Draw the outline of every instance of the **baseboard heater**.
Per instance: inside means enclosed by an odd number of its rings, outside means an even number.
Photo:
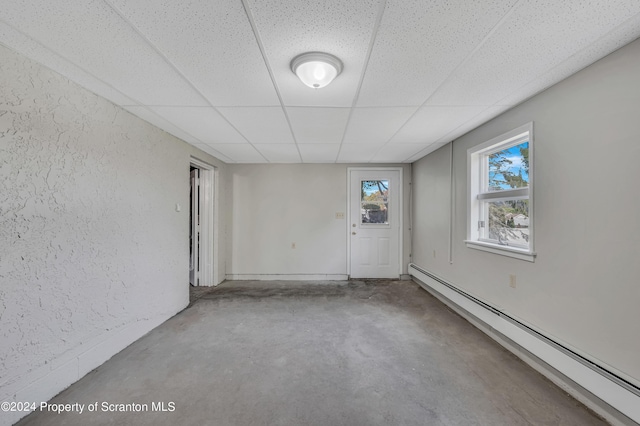
[[[602,366],[586,358],[570,348],[558,342],[524,322],[462,290],[443,279],[412,263],[409,266],[409,274],[428,291],[443,297],[486,326],[515,343],[603,401],[633,421],[640,423],[640,387]],[[605,417],[610,414],[589,403],[582,395],[575,395],[575,390],[568,385],[562,387],[573,394],[580,400]],[[548,377],[559,385],[557,377]]]

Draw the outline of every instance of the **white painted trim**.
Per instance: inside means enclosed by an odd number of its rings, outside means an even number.
[[[482,241],[475,241],[465,240],[466,246],[469,248],[480,250],[496,254],[514,258],[531,262],[535,261],[536,253],[532,253],[525,249],[519,249],[514,247],[504,246]]]
[[[350,221],[351,223],[351,171],[398,171],[399,175],[399,228],[398,226],[399,240],[398,256],[399,262],[398,277],[402,276],[403,268],[403,244],[404,226],[403,222],[404,214],[404,202],[403,195],[404,191],[403,180],[404,171],[402,167],[347,167],[347,215],[346,228],[347,250],[347,275],[351,276],[351,239],[349,236],[351,232]]]
[[[535,160],[534,155],[535,147],[534,123],[530,122],[473,147],[467,149],[467,237],[465,241],[468,248],[472,248],[534,262],[535,258],[535,210],[534,196],[535,188]],[[526,252],[510,247],[503,247],[493,244],[486,244],[478,239],[479,232],[476,227],[479,219],[479,198],[498,200],[506,195],[512,197],[524,196],[525,190],[515,189],[500,191],[494,194],[486,194],[480,197],[481,189],[481,180],[477,178],[481,173],[478,157],[492,150],[494,145],[499,143],[508,144],[523,139],[523,133],[528,133],[529,147],[529,186],[526,190],[529,201],[529,247]]]
[[[481,154],[487,151],[490,151],[490,148],[494,145],[501,143],[507,144],[517,140],[522,137],[523,134],[528,132],[530,138],[533,133],[533,122],[529,122],[525,124],[518,127],[493,138],[487,141],[470,148],[469,149],[472,153]]]
[[[218,275],[219,232],[218,228],[219,224],[218,219],[219,194],[218,185],[219,184],[218,171],[216,167],[194,157],[191,157],[190,164],[200,169],[200,198],[201,218],[199,286],[213,286],[217,285],[222,281],[217,279],[216,275]]]
[[[450,157],[449,171],[450,175],[450,189],[449,212],[449,235],[448,248],[449,264],[453,264],[453,250],[454,228],[455,215],[456,211],[455,209],[456,205],[455,201],[456,189],[454,162],[453,153],[453,141],[449,142],[450,147],[449,151]],[[412,250],[413,253],[413,247]]]
[[[539,365],[533,365],[533,358],[526,357],[505,343],[501,336],[504,336],[564,375],[613,408],[636,422],[640,422],[640,395],[636,394],[619,383],[581,362],[576,358],[568,354],[569,350],[591,364],[605,371],[614,369],[602,366],[594,360],[566,344],[553,339],[540,330],[496,307],[472,296],[476,301],[464,296],[457,287],[440,278],[437,280],[419,270],[414,264],[409,264],[409,272],[421,286],[468,319],[481,330],[545,376],[611,422],[619,423],[617,418],[557,376]],[[567,352],[562,351],[559,347],[568,348]],[[519,326],[515,323],[521,323],[524,327]],[[534,332],[527,331],[525,327]],[[554,342],[556,346],[549,342]]]
[[[345,274],[227,274],[227,280],[250,280],[273,281],[279,280],[286,281],[343,281],[348,280],[348,276]]]
[[[529,187],[525,188],[520,188],[497,191],[486,193],[478,194],[477,199],[480,200],[487,200],[500,201],[517,198],[522,199],[529,198]]]

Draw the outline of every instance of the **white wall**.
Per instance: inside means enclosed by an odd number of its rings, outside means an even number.
[[[229,242],[232,264],[227,273],[229,278],[267,278],[287,275],[291,278],[328,279],[345,279],[347,272],[347,168],[354,165],[340,164],[279,164],[275,165],[229,165],[233,187],[233,201],[232,238]],[[405,248],[402,262],[404,275],[409,261],[408,206],[408,183],[410,179],[410,167],[404,164],[404,236]],[[336,219],[336,212],[345,212],[345,219]],[[296,249],[290,248],[295,241]]]
[[[640,40],[627,46],[453,142],[455,212],[453,218],[453,265],[447,258],[450,190],[449,179],[449,145],[414,163],[414,262],[484,300],[521,319],[636,384],[640,384],[640,341],[638,332],[640,291],[640,193],[638,189],[640,148]],[[467,149],[530,121],[534,121],[535,149],[535,250],[538,256],[533,263],[467,248],[463,241],[466,237]],[[509,286],[509,274],[517,275],[516,289]]]
[[[219,167],[221,179],[226,179],[225,164],[154,127],[49,70],[0,45],[0,400],[45,401],[188,304],[189,220],[189,163],[191,154]],[[11,414],[1,413],[1,423],[15,421]],[[221,255],[219,276],[224,277],[224,256]],[[177,202],[184,207],[179,213],[174,209]],[[228,203],[226,191],[221,200]]]

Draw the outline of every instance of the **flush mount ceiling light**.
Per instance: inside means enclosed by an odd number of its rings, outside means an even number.
[[[326,86],[334,80],[336,76],[340,74],[343,68],[342,62],[336,57],[327,53],[317,52],[309,52],[296,56],[291,62],[291,69],[304,84],[312,88],[321,88]]]

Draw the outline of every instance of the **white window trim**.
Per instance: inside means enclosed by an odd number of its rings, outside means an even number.
[[[467,247],[513,258],[534,262],[536,254],[534,250],[535,233],[534,228],[534,193],[535,189],[534,176],[534,143],[533,122],[528,123],[467,150],[467,169],[468,173],[467,192],[467,238],[465,242]],[[480,211],[479,203],[483,200],[499,200],[503,198],[528,197],[529,201],[529,216],[530,220],[529,227],[530,234],[529,239],[529,248],[524,248],[502,245],[480,240],[478,226]],[[479,157],[493,150],[493,146],[499,143],[511,143],[523,137],[527,132],[529,143],[529,187],[504,190],[491,193],[483,193],[479,198],[483,184],[480,172],[481,164]]]

